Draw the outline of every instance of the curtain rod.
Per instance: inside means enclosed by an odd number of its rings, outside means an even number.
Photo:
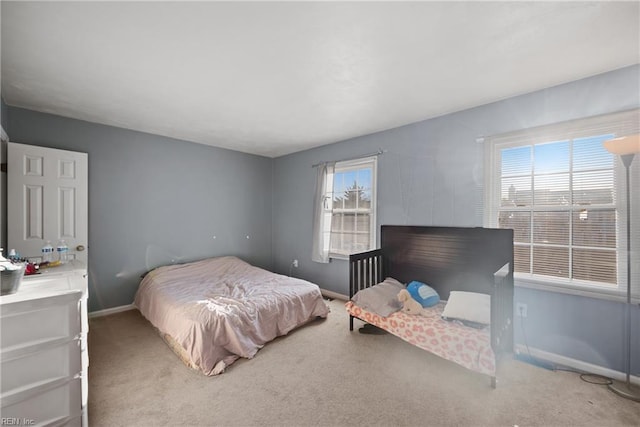
[[[380,148],[379,150],[373,153],[365,154],[363,155],[346,158],[339,160],[335,160],[335,162],[341,162],[359,159],[363,158],[376,156],[384,154],[387,151]],[[322,162],[311,165],[313,169],[314,168],[329,162]]]

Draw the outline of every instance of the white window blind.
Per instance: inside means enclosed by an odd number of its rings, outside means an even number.
[[[626,203],[625,170],[619,157],[606,152],[602,141],[618,136],[637,133],[640,123],[638,110],[576,121],[494,137],[487,140],[485,222],[487,226],[514,229],[514,252],[516,279],[549,287],[578,290],[590,294],[620,295],[626,292],[627,281],[626,274]],[[640,201],[632,198],[632,244],[640,239]],[[631,166],[631,194],[640,199],[640,155]],[[632,285],[635,299],[640,298],[638,248],[632,248],[632,268],[635,260],[636,269],[632,273]]]

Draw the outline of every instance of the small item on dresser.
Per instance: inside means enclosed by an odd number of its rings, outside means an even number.
[[[23,274],[28,275],[39,274],[39,264],[28,262],[25,267],[25,273]]]
[[[53,248],[51,244],[51,241],[47,240],[45,245],[42,248],[42,263],[46,263],[54,261],[53,260]]]
[[[17,292],[25,270],[25,265],[20,263],[15,263],[2,257],[2,249],[0,249],[0,295],[8,295]],[[15,251],[13,251],[14,255]]]
[[[41,263],[40,265],[40,269],[47,268],[57,267],[62,265],[59,260],[56,260],[51,262],[45,263]]]
[[[66,264],[68,261],[68,247],[64,239],[61,239],[58,243],[57,247],[58,261],[62,264]]]

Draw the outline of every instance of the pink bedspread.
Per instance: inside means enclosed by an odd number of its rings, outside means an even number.
[[[346,303],[346,308],[349,314],[387,331],[418,347],[458,364],[473,371],[493,376],[496,372],[496,361],[491,345],[489,328],[477,329],[466,326],[459,322],[442,320],[441,315],[446,303],[442,302],[426,311],[425,315],[410,315],[403,312],[396,312],[387,317],[383,317],[367,311],[350,301]]]
[[[329,310],[322,297],[318,286],[304,280],[276,274],[253,266],[235,257],[219,257],[186,264],[160,267],[147,274],[141,283],[136,295],[134,303],[143,315],[161,332],[167,334],[184,349],[191,363],[207,375],[219,373],[214,367],[222,360],[227,367],[240,357],[252,358],[264,344],[317,317],[327,317]]]

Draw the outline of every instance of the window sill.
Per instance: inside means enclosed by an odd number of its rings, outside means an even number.
[[[584,286],[579,286],[567,283],[557,283],[529,278],[514,277],[514,282],[515,286],[525,288],[550,292],[560,293],[585,297],[620,302],[626,302],[626,292],[621,292],[617,290],[597,289],[590,289]],[[632,305],[640,303],[640,298],[631,296]]]

